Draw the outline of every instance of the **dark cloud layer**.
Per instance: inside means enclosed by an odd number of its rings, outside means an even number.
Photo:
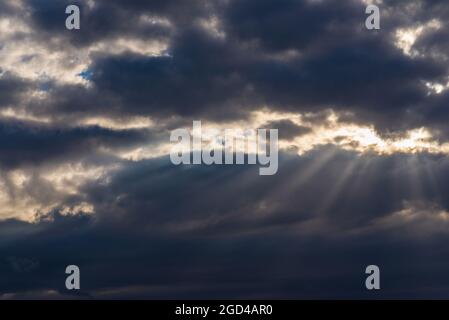
[[[66,52],[68,71],[77,52],[87,52],[89,65],[80,75],[86,83],[71,82],[43,73],[21,76],[6,65],[0,65],[0,140],[1,196],[8,195],[18,204],[16,216],[21,218],[23,208],[39,202],[33,222],[12,218],[0,220],[0,298],[439,298],[449,297],[448,267],[449,163],[445,154],[417,153],[394,153],[390,155],[343,150],[335,146],[322,145],[300,155],[282,151],[277,175],[259,176],[258,166],[175,166],[155,147],[169,141],[168,129],[191,123],[191,119],[223,121],[248,119],[252,111],[262,110],[301,113],[305,127],[290,120],[266,119],[266,128],[278,128],[282,142],[307,134],[324,123],[332,110],[348,123],[373,125],[381,136],[404,135],[404,131],[425,126],[442,142],[447,141],[448,91],[430,92],[428,84],[444,84],[448,81],[447,25],[449,9],[448,1],[382,1],[381,31],[365,30],[365,5],[360,1],[263,0],[195,1],[170,0],[140,1],[96,0],[93,7],[86,1],[27,0],[22,9],[9,2],[0,2],[0,17],[19,18],[28,13],[30,31],[20,31],[6,40],[14,44],[33,38],[52,52]],[[69,163],[97,166],[114,165],[115,169],[89,179],[72,182],[77,192],[65,193],[43,174]],[[425,25],[434,19],[442,26],[423,30],[412,47],[419,54],[407,55],[396,43],[396,31]],[[150,117],[154,122],[150,128],[122,129],[83,124],[102,117],[121,125],[136,116]],[[82,293],[74,294],[64,289],[65,268],[69,263],[81,266]],[[82,8],[82,30],[73,32],[64,29],[65,5],[75,3]],[[374,293],[364,289],[365,267],[370,264],[380,265],[382,290]],[[163,47],[159,53],[150,54],[136,45],[115,51],[123,40]],[[153,159],[121,158],[117,153],[142,148]],[[22,55],[22,63],[32,61],[34,56]],[[16,171],[31,178],[22,183]],[[0,41],[0,58],[8,46]]]
[[[23,80],[5,72],[0,78],[0,90],[1,94],[0,99],[0,108],[4,107],[8,107],[15,104],[19,100],[20,100],[22,96],[21,94],[31,85],[27,81]],[[0,73],[3,71],[0,67]]]
[[[358,1],[325,1],[321,2],[285,0],[281,1],[265,0],[261,1],[231,1],[226,5],[220,2],[195,2],[189,7],[179,1],[135,3],[100,2],[92,9],[86,9],[86,25],[80,33],[65,32],[59,27],[61,16],[54,14],[64,3],[50,4],[46,1],[31,1],[37,26],[53,36],[57,28],[62,38],[80,37],[78,41],[92,42],[108,38],[126,37],[130,34],[141,40],[165,40],[168,44],[168,56],[151,57],[127,53],[119,56],[98,56],[91,67],[93,88],[83,90],[82,95],[89,97],[88,105],[95,105],[90,111],[104,114],[112,109],[118,114],[125,113],[164,116],[175,114],[207,118],[239,117],[264,103],[273,109],[316,112],[328,108],[353,112],[362,121],[372,122],[379,128],[393,130],[409,129],[421,125],[432,126],[435,119],[432,115],[438,109],[435,97],[429,96],[425,82],[444,82],[448,72],[446,63],[434,56],[444,54],[444,28],[418,41],[417,48],[426,56],[413,58],[405,55],[394,44],[395,31],[400,27],[415,27],[417,22],[426,23],[430,18],[446,21],[444,4],[426,5],[410,14],[415,19],[413,24],[402,16],[407,4],[399,1],[388,5],[389,14],[382,17],[382,30],[369,32],[364,29],[364,6]],[[167,32],[151,30],[144,26],[126,23],[128,19],[136,19],[142,14],[167,19],[171,24]],[[46,112],[76,112],[60,105],[61,95],[66,99],[73,100],[66,92],[80,96],[79,89],[55,90],[50,102],[55,106]],[[207,30],[200,26],[201,19],[206,20],[216,18],[218,31],[224,33],[225,37],[217,37],[212,29]],[[157,23],[150,28],[165,28]]]
[[[445,227],[435,228],[441,222],[433,215],[384,223],[380,221],[402,207],[401,201],[436,203],[446,210],[449,205],[427,186],[429,182],[423,172],[430,163],[435,166],[436,186],[440,191],[447,190],[446,160],[424,155],[417,163],[396,172],[396,162],[406,163],[415,160],[408,156],[372,159],[371,168],[352,172],[343,183],[345,194],[337,195],[327,208],[322,206],[341,182],[330,177],[338,174],[353,163],[363,162],[350,153],[325,148],[301,159],[284,154],[279,176],[260,181],[253,167],[173,167],[164,159],[149,161],[131,166],[116,174],[107,186],[89,185],[89,197],[95,204],[98,214],[93,216],[82,213],[63,215],[57,209],[40,217],[35,224],[8,220],[1,223],[2,291],[45,297],[45,290],[58,290],[60,295],[69,294],[63,287],[65,265],[76,263],[82,268],[83,288],[82,297],[208,298],[265,298],[269,297],[308,298],[373,297],[364,288],[364,267],[375,262],[381,267],[383,288],[375,297],[428,297],[447,298],[446,270],[448,265],[446,244],[448,237]],[[329,164],[306,179],[314,162],[329,157]],[[417,173],[419,177],[413,186],[405,182]],[[404,181],[391,191],[392,181]],[[383,178],[375,175],[381,167],[384,173]],[[236,185],[236,176],[241,177]],[[361,190],[356,194],[350,190]]]
[[[138,37],[147,40],[162,40],[168,38],[170,34],[170,29],[166,27],[156,24],[142,24],[136,23],[142,12],[150,12],[146,5],[142,8],[136,4],[131,4],[115,3],[112,1],[97,1],[95,7],[90,9],[86,1],[58,1],[32,0],[27,3],[30,6],[32,14],[31,18],[34,25],[42,31],[41,37],[51,38],[57,36],[65,38],[77,46],[86,46],[102,40],[113,39],[117,37]],[[59,13],[64,12],[66,7],[73,4],[77,5],[81,8],[83,23],[83,28],[78,32],[74,33],[60,27],[65,25],[66,16]],[[162,3],[158,6],[162,9],[167,6]],[[153,16],[157,17],[160,13],[156,11]]]
[[[0,167],[9,169],[31,165],[38,165],[43,163],[47,163],[56,159],[60,161],[65,159],[75,161],[84,157],[89,154],[100,152],[99,148],[128,149],[144,141],[148,142],[151,136],[148,131],[130,130],[115,131],[92,126],[93,127],[62,128],[46,126],[24,122],[10,121],[0,121]]]

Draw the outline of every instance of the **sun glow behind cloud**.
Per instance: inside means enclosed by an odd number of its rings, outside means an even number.
[[[341,120],[339,114],[332,111],[327,111],[326,116],[322,116],[318,122],[310,121],[318,114],[306,113],[289,113],[273,112],[267,107],[253,113],[248,119],[228,122],[220,122],[206,121],[202,123],[204,132],[213,129],[246,129],[269,128],[271,122],[276,121],[288,120],[300,127],[308,128],[309,130],[289,139],[280,140],[279,147],[281,151],[296,152],[298,156],[302,156],[324,145],[334,145],[349,151],[354,151],[359,154],[372,154],[388,156],[396,153],[413,154],[423,153],[440,154],[449,154],[449,143],[440,143],[433,136],[430,130],[423,127],[403,132],[398,135],[383,137],[375,130],[374,126],[350,123]],[[89,181],[97,181],[102,180],[115,170],[119,169],[120,164],[107,166],[103,165],[87,167],[79,163],[63,163],[56,167],[33,174],[18,170],[2,177],[3,188],[0,198],[0,218],[19,217],[26,220],[34,219],[36,212],[45,212],[61,205],[65,197],[78,195],[80,187]],[[148,117],[132,117],[120,119],[111,119],[99,117],[91,117],[72,124],[74,128],[81,126],[96,126],[112,130],[147,130],[156,128],[160,131],[166,133],[166,139],[162,139],[158,142],[138,145],[134,148],[123,150],[111,148],[104,148],[103,152],[127,161],[138,161],[167,156],[170,152],[171,146],[168,127],[173,126],[171,122],[155,121]],[[25,194],[32,182],[30,178],[34,176],[49,186],[46,197],[36,196]],[[38,121],[10,109],[2,113],[2,118],[28,121]],[[213,147],[222,147],[221,143],[210,136],[208,144]],[[46,119],[45,123],[50,123],[51,119]],[[89,211],[94,211],[93,206]]]
[[[218,148],[224,147],[216,138],[227,129],[234,130],[236,139],[247,139],[248,137],[240,137],[239,133],[242,128],[247,129],[267,128],[271,121],[288,120],[301,127],[310,128],[309,132],[297,136],[289,140],[280,140],[279,145],[280,150],[295,150],[300,156],[322,145],[334,145],[349,151],[354,151],[361,154],[368,153],[374,153],[380,155],[391,155],[395,153],[414,154],[420,153],[443,154],[449,154],[449,142],[441,143],[436,140],[428,128],[422,127],[406,131],[388,138],[382,137],[373,126],[350,123],[340,121],[338,115],[333,112],[329,112],[327,117],[319,123],[311,124],[306,118],[312,114],[283,113],[271,112],[267,108],[253,113],[249,120],[244,120],[233,122],[216,122],[210,121],[202,123],[203,139],[203,147]],[[140,146],[136,149],[120,153],[120,157],[128,160],[137,161],[169,155],[171,148],[167,132],[167,137],[166,141],[156,145],[148,146]],[[213,137],[207,137],[207,132],[218,131]],[[236,151],[245,152],[245,144],[240,144],[241,149]]]
[[[77,46],[72,43],[60,39],[56,37],[51,39],[50,43],[43,42],[30,24],[29,12],[24,9],[24,16],[11,18],[0,18],[0,72],[8,72],[24,79],[35,81],[54,81],[61,84],[75,84],[89,86],[89,80],[79,75],[88,70],[92,62],[92,56],[100,54],[105,52],[118,55],[127,52],[148,56],[161,56],[167,49],[168,44],[160,40],[144,40],[128,36],[102,40],[87,46]],[[170,26],[167,20],[150,17],[144,15],[136,22],[143,25],[148,24]],[[20,41],[14,40],[20,36]]]
[[[90,181],[99,181],[103,179],[114,170],[118,169],[118,165],[104,166],[87,166],[80,163],[69,163],[50,169],[43,169],[39,172],[34,172],[29,169],[25,170],[18,169],[1,175],[0,180],[0,220],[11,218],[17,218],[26,221],[33,221],[37,218],[39,214],[48,212],[59,207],[61,214],[74,214],[78,212],[90,213],[94,213],[94,207],[90,204],[83,201],[78,201],[71,205],[64,204],[64,201],[71,196],[80,196],[79,190],[81,186]]]
[[[431,31],[438,30],[442,27],[442,23],[438,19],[433,19],[425,24],[410,28],[401,28],[397,30],[395,35],[396,39],[396,46],[402,50],[404,54],[412,57],[416,57],[422,54],[419,51],[413,48],[414,45],[418,38],[425,32]]]

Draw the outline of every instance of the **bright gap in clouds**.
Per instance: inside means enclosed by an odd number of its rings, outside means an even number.
[[[422,153],[449,154],[449,143],[438,143],[427,128],[419,128],[405,132],[398,137],[384,138],[377,133],[373,126],[367,126],[342,122],[337,114],[333,112],[328,112],[326,117],[317,123],[311,123],[308,119],[313,118],[314,114],[276,113],[266,109],[253,113],[249,119],[225,123],[203,122],[203,129],[262,128],[269,128],[270,122],[288,120],[300,127],[305,127],[311,130],[287,140],[280,140],[280,151],[294,151],[301,157],[321,146],[328,145],[334,145],[346,150],[355,152],[359,154],[368,154],[388,156],[396,153],[413,154]],[[19,170],[3,174],[1,178],[2,187],[0,197],[0,219],[15,217],[31,221],[35,218],[36,213],[49,211],[60,206],[62,201],[68,197],[79,195],[80,189],[84,184],[90,181],[107,181],[107,177],[115,170],[120,169],[120,163],[110,165],[86,166],[80,163],[61,163],[58,167],[50,169],[43,168],[25,171]],[[106,153],[124,160],[138,161],[166,156],[170,153],[169,130],[166,129],[167,138],[156,144],[142,144],[130,150],[103,149]],[[150,129],[157,127],[163,131],[164,121],[154,121],[148,118],[137,118],[124,119],[120,122],[109,120],[105,118],[94,118],[86,119],[81,123],[75,123],[74,126],[98,126],[116,130]],[[81,208],[88,208],[87,212],[94,212],[94,208],[87,203],[64,210],[64,212]],[[37,182],[41,185],[39,193],[29,193]],[[7,117],[14,117],[13,113]],[[280,133],[282,137],[282,128]]]
[[[372,125],[364,125],[339,121],[338,115],[333,112],[329,112],[326,118],[318,123],[311,123],[306,119],[314,114],[282,113],[271,112],[266,110],[253,112],[249,120],[219,123],[205,120],[202,124],[202,131],[205,132],[216,129],[223,131],[225,129],[247,129],[268,128],[270,122],[286,120],[290,121],[299,127],[311,129],[289,140],[279,140],[279,150],[296,150],[298,155],[302,155],[324,145],[334,145],[346,150],[361,153],[374,153],[380,155],[391,155],[395,153],[414,154],[418,153],[449,154],[449,143],[440,143],[433,136],[429,129],[422,127],[403,132],[399,135],[388,138],[382,137]],[[164,156],[170,153],[171,145],[167,137],[167,141],[155,146],[147,146],[143,145],[133,150],[128,150],[119,154],[124,159],[136,161]],[[207,141],[214,143],[215,147],[220,146],[210,137]],[[278,134],[282,135],[282,128]]]
[[[425,24],[414,27],[405,28],[401,28],[397,30],[395,35],[396,39],[395,45],[402,50],[404,54],[412,57],[416,57],[421,55],[420,51],[413,47],[415,43],[422,34],[426,32],[438,30],[443,27],[441,21],[433,19]]]

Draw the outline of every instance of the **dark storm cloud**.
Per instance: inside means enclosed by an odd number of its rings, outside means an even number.
[[[289,0],[277,1],[266,0],[262,1],[235,1],[228,7],[223,21],[229,37],[234,40],[255,44],[258,51],[281,54],[286,54],[288,50],[298,50],[300,58],[283,61],[262,61],[252,69],[248,79],[268,104],[280,109],[318,111],[328,107],[342,111],[353,111],[360,120],[372,122],[380,128],[401,129],[413,126],[419,126],[410,115],[419,112],[419,107],[429,104],[427,90],[422,82],[431,80],[444,82],[448,73],[447,62],[429,57],[413,59],[404,55],[393,43],[396,28],[415,26],[416,20],[426,24],[429,18],[446,20],[443,3],[434,6],[425,4],[413,14],[414,23],[403,17],[404,7],[413,7],[410,1],[403,2],[397,1],[382,5],[381,28],[380,32],[369,32],[364,29],[364,5],[358,1],[295,1]]]
[[[32,83],[7,73],[0,78],[0,106],[27,107],[26,112],[54,120],[48,124],[0,120],[0,165],[5,171],[32,166],[23,192],[45,205],[57,198],[59,206],[47,212],[41,210],[33,223],[12,219],[0,221],[0,292],[4,297],[67,297],[64,269],[68,264],[78,264],[82,271],[82,297],[183,298],[315,298],[373,297],[363,288],[366,264],[379,264],[382,274],[382,290],[374,297],[447,297],[449,253],[446,245],[449,238],[445,212],[449,210],[449,164],[446,157],[428,154],[398,154],[392,155],[360,154],[325,145],[301,156],[282,152],[278,174],[261,178],[256,166],[172,166],[167,157],[140,161],[127,161],[108,154],[101,158],[102,148],[120,150],[168,140],[166,129],[194,118],[219,120],[242,119],[265,105],[275,110],[314,113],[303,116],[307,125],[322,124],[330,109],[342,112],[346,121],[373,123],[386,132],[425,125],[441,131],[441,141],[449,136],[446,131],[448,94],[429,95],[424,82],[444,82],[448,72],[445,28],[424,34],[415,45],[424,56],[409,57],[393,44],[395,28],[421,25],[434,18],[447,21],[449,7],[446,1],[422,2],[423,6],[410,6],[411,1],[384,1],[380,32],[364,30],[364,6],[356,1],[243,0],[239,1],[97,1],[91,10],[85,1],[69,2],[82,6],[82,28],[79,33],[64,30],[66,1],[26,0],[35,37],[49,46],[71,44],[84,49],[103,40],[132,39],[164,41],[169,47],[161,56],[149,56],[129,51],[118,54],[96,51],[87,70],[89,86],[64,84],[55,79]],[[76,195],[57,194],[55,187],[40,176],[39,165],[50,166],[74,160],[121,164],[120,169],[82,184]],[[89,126],[73,127],[77,120],[103,116],[119,120],[133,114],[155,117],[156,128],[149,130],[115,130]],[[267,122],[267,126],[280,129],[280,138],[290,139],[309,130],[285,120]],[[72,208],[83,201],[93,206],[95,213],[79,212]],[[142,24],[137,21],[144,14],[170,22]],[[37,101],[26,95],[31,87],[48,96]],[[204,28],[204,20],[215,17],[218,30]],[[5,179],[5,192],[15,195],[10,180]],[[19,14],[12,5],[0,13]]]
[[[352,153],[325,148],[301,158],[283,154],[280,175],[261,179],[250,166],[173,167],[166,158],[139,162],[128,166],[113,176],[109,184],[86,186],[89,201],[93,202],[97,212],[94,216],[83,214],[62,215],[58,209],[42,215],[34,224],[9,220],[0,223],[0,252],[2,257],[0,282],[3,293],[15,292],[17,296],[45,297],[50,289],[69,294],[63,287],[65,265],[78,264],[82,271],[82,297],[212,298],[322,297],[326,298],[371,297],[363,288],[365,266],[374,262],[381,267],[383,288],[375,297],[445,297],[449,283],[443,280],[449,263],[446,246],[448,234],[433,212],[421,219],[404,219],[392,224],[377,223],[401,208],[401,200],[419,201],[436,204],[440,209],[449,207],[435,189],[431,192],[428,171],[434,172],[435,186],[443,195],[449,186],[446,182],[449,175],[446,159],[425,155],[418,159],[406,155],[389,158],[372,157],[372,164],[363,170],[355,168],[346,181],[340,182],[341,174],[352,163],[367,164]],[[313,165],[327,157],[330,162],[321,169]],[[20,261],[25,267],[18,271],[10,261]],[[329,197],[333,200],[330,207],[323,207]],[[393,191],[392,180],[399,184]],[[415,176],[414,185],[407,180]],[[417,164],[405,165],[416,160]]]
[[[134,27],[135,24],[125,23],[123,15],[113,7],[101,7],[101,11],[95,10],[89,10],[86,2],[82,1],[75,2],[69,1],[49,1],[36,0],[28,2],[31,7],[32,19],[36,26],[42,30],[44,36],[53,36],[57,35],[60,37],[66,38],[79,45],[92,43],[94,41],[108,38],[109,37],[118,36],[117,29],[117,23],[122,29],[122,33],[137,31]],[[83,23],[82,32],[71,32],[64,27],[67,16],[60,13],[65,13],[66,7],[71,4],[79,5],[82,13]]]
[[[82,107],[94,114],[115,114],[118,118],[122,113],[167,117],[173,115],[219,119],[241,117],[264,104],[279,110],[319,112],[329,108],[344,112],[349,111],[355,114],[354,120],[373,123],[380,129],[403,130],[422,125],[432,126],[432,119],[420,113],[434,98],[429,97],[425,82],[444,82],[448,72],[446,62],[430,56],[410,58],[394,45],[394,34],[397,27],[410,27],[411,22],[401,17],[400,10],[404,10],[405,3],[389,4],[390,14],[382,16],[382,29],[377,32],[364,30],[364,6],[357,1],[265,1],[231,1],[227,4],[196,2],[188,9],[182,3],[173,1],[144,3],[100,2],[95,10],[115,13],[101,15],[112,25],[114,20],[122,21],[115,27],[104,24],[114,37],[126,36],[128,30],[134,34],[148,34],[148,40],[154,33],[121,26],[126,16],[146,12],[167,18],[173,24],[174,32],[167,36],[169,47],[166,56],[151,57],[128,53],[119,56],[97,55],[90,67],[92,88],[61,88],[53,91],[45,112],[78,113]],[[209,18],[214,15],[218,20],[218,28],[226,34],[224,39],[199,26],[199,18]],[[445,5],[440,3],[439,7],[427,6],[414,13],[414,18],[425,22],[428,17],[424,9],[432,10],[435,18],[444,18],[445,10],[435,9]],[[109,32],[89,26],[90,21],[101,21],[93,17],[87,19],[86,32],[103,37]],[[73,107],[63,101],[73,101],[71,93],[83,99],[85,103]],[[45,14],[40,18],[47,23],[52,23]],[[297,52],[297,56],[288,57],[288,51]],[[424,49],[431,50],[432,44],[423,44]],[[89,39],[90,35],[83,36],[81,31],[79,37]],[[38,13],[40,1],[34,4]]]
[[[92,153],[100,152],[99,148],[104,147],[119,149],[125,149],[146,142],[150,143],[150,136],[147,131],[131,130],[114,131],[93,126],[89,127],[61,128],[26,122],[8,121],[4,120],[0,122],[0,166],[4,169],[10,169],[30,165],[46,164],[49,162],[57,160],[71,160],[80,159]]]
[[[231,48],[221,41],[212,38],[198,30],[192,30],[185,42],[179,41],[168,57],[143,57],[129,54],[116,57],[101,58],[92,66],[94,91],[84,93],[88,97],[97,97],[89,103],[104,106],[101,99],[109,98],[108,110],[134,114],[197,116],[212,118],[225,117],[240,117],[264,103],[281,110],[318,112],[329,107],[343,111],[353,111],[379,124],[393,122],[397,125],[397,116],[406,111],[408,107],[425,103],[427,90],[421,81],[437,79],[446,74],[437,64],[405,58],[399,51],[387,51],[379,47],[375,40],[368,41],[356,52],[351,48],[340,48],[288,63],[267,60],[251,56],[252,52]],[[90,112],[103,112],[94,105]],[[68,112],[72,109],[61,109]]]
[[[31,101],[28,106],[29,110],[34,114],[44,116],[48,116],[57,120],[65,119],[69,122],[81,118],[87,118],[90,116],[117,114],[118,98],[113,95],[108,95],[102,94],[96,90],[91,90],[81,85],[61,85],[54,82],[47,82],[49,97],[42,101]]]
[[[231,48],[226,47],[222,42],[210,38],[199,30],[192,30],[189,37],[181,38],[171,53],[172,57],[146,57],[130,55],[101,59],[93,66],[94,74],[92,80],[100,94],[116,96],[122,101],[120,111],[127,112],[134,112],[140,114],[168,115],[173,114],[184,116],[199,116],[211,118],[226,117],[237,118],[254,107],[254,103],[251,99],[254,95],[249,84],[240,73],[237,53]]]
[[[245,41],[255,41],[266,49],[276,51],[292,49],[305,49],[314,45],[325,46],[344,40],[348,32],[355,35],[360,31],[363,20],[363,5],[358,1],[323,1],[319,3],[311,1],[305,1],[283,0],[279,1],[267,0],[258,1],[245,0],[241,1],[232,1],[225,14],[226,30],[233,36]]]
[[[212,12],[215,2],[208,3],[203,1],[197,0],[187,2],[170,0],[142,1],[113,1],[97,0],[92,8],[86,0],[72,1],[67,0],[59,1],[37,0],[28,0],[26,3],[31,10],[31,19],[35,26],[42,32],[41,37],[51,38],[57,36],[67,40],[78,46],[86,46],[102,40],[129,37],[145,40],[153,40],[168,41],[172,35],[177,29],[190,24],[198,17],[206,16]],[[73,4],[78,5],[82,13],[82,28],[77,32],[70,32],[64,28],[66,15],[62,14],[67,6]],[[154,20],[152,24],[149,20],[145,23],[139,19],[145,15]],[[171,25],[164,24],[156,19],[166,19]]]
[[[449,209],[449,203],[444,197],[444,190],[448,189],[449,164],[445,156],[425,155],[407,155],[401,154],[385,157],[370,155],[358,155],[353,152],[345,152],[333,147],[325,147],[299,157],[295,154],[282,154],[278,173],[274,176],[259,178],[257,167],[247,166],[184,166],[174,167],[167,159],[144,161],[130,164],[111,178],[107,188],[98,188],[96,183],[86,186],[83,192],[90,195],[89,202],[95,203],[98,216],[113,219],[124,219],[122,223],[146,225],[150,228],[189,229],[196,231],[212,229],[216,232],[232,233],[248,232],[254,229],[280,227],[302,222],[318,215],[327,220],[335,227],[361,227],[377,219],[402,209],[405,202],[419,201],[439,204],[442,208]]]
[[[286,140],[292,140],[297,137],[311,132],[312,130],[310,127],[300,126],[296,124],[290,120],[280,120],[276,121],[271,121],[264,125],[267,129],[279,129],[279,139]]]
[[[2,70],[0,65],[0,108],[13,106],[22,99],[24,93],[31,87],[32,87],[32,83],[14,76],[6,72],[2,74]],[[0,45],[0,52],[1,50],[1,43]]]
[[[449,115],[447,112],[447,106],[449,103],[449,92],[446,91],[441,94],[429,97],[427,103],[419,106],[416,110],[416,113],[409,116],[408,118],[410,123],[416,127],[420,125],[424,125],[434,129],[434,135],[442,141],[446,141],[449,134],[449,129],[447,125],[449,119]]]

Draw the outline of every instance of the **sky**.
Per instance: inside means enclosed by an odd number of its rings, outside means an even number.
[[[1,0],[0,5],[0,299],[310,299],[449,298],[449,129],[449,3],[444,0],[188,0],[70,0]],[[208,128],[274,128],[279,130],[279,167],[276,175],[262,176],[254,165],[173,165],[170,161],[170,133],[177,128],[190,128],[196,119]],[[81,291],[70,291],[65,288],[65,267],[74,264],[81,270]],[[365,266],[379,265],[382,289],[369,291],[365,287]],[[65,8],[72,3],[81,8],[81,30],[67,30]],[[381,11],[380,30],[366,30],[366,5],[377,4]]]

